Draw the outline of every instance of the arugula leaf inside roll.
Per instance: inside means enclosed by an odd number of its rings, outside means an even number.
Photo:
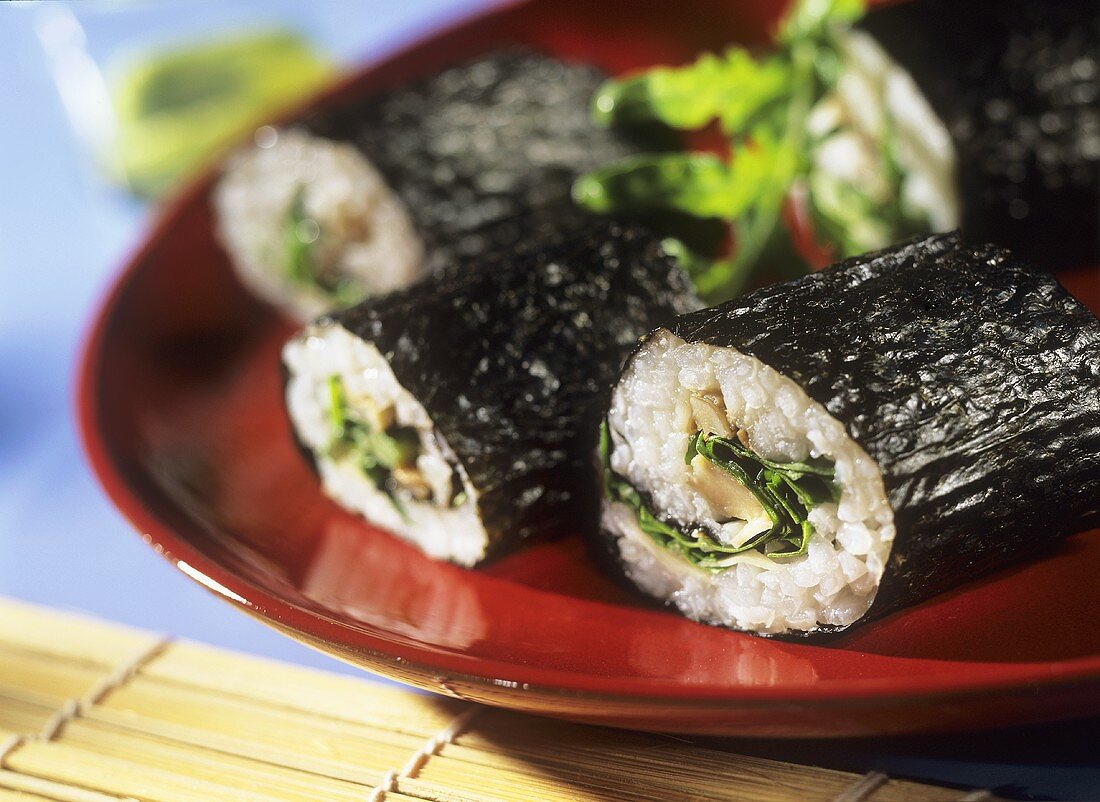
[[[283,357],[288,371],[287,402],[299,441],[310,453],[329,497],[391,531],[402,532],[430,555],[468,565],[478,562],[486,551],[488,536],[477,515],[477,492],[444,435],[439,432],[427,410],[399,380],[379,349],[333,321],[320,321],[287,346]]]
[[[938,235],[841,263],[814,275],[767,288],[720,306],[682,316],[645,337],[627,364],[613,392],[600,448],[604,468],[602,528],[627,577],[642,590],[697,620],[767,635],[837,631],[928,597],[985,572],[1044,550],[1100,518],[1100,322],[1049,277],[994,246],[962,247],[955,235]]]
[[[699,306],[683,274],[652,236],[640,229],[602,221],[555,231],[535,232],[521,245],[482,258],[443,277],[319,319],[284,348],[287,408],[299,441],[313,459],[325,492],[339,503],[407,539],[432,556],[471,566],[527,537],[568,524],[575,529],[597,519],[596,472],[592,461],[599,418],[610,386],[638,338],[664,320]]]

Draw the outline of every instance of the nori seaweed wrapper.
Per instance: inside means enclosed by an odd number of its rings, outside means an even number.
[[[874,9],[857,26],[872,35],[896,61],[908,70],[949,132],[956,147],[963,234],[972,242],[996,242],[1046,266],[1094,264],[1100,260],[1100,5],[1093,0],[998,0],[994,2],[967,2],[963,0],[915,0]]]
[[[413,83],[304,120],[305,129],[318,136],[350,142],[371,161],[403,201],[427,247],[430,270],[453,267],[455,260],[511,244],[522,238],[528,220],[554,216],[564,227],[577,221],[582,213],[569,202],[572,183],[582,171],[638,153],[637,139],[653,140],[655,131],[628,134],[596,128],[589,118],[590,99],[607,76],[594,67],[566,63],[525,49],[513,48],[484,56]]]
[[[381,297],[330,316],[348,331],[378,348],[399,381],[423,405],[477,490],[480,516],[490,536],[490,553],[532,535],[567,526],[572,530],[594,528],[598,514],[597,473],[593,461],[599,418],[624,360],[642,335],[676,315],[700,307],[686,277],[648,231],[607,221],[590,221],[584,226],[562,231],[547,228],[521,245],[478,260],[462,271]]]
[[[1002,248],[961,246],[956,234],[931,236],[843,262],[821,272],[765,288],[725,304],[680,317],[666,327],[685,341],[733,348],[750,355],[795,381],[812,399],[822,404],[879,466],[898,532],[875,601],[862,622],[924,599],[1028,555],[1050,550],[1059,539],[1100,523],[1100,321],[1046,273],[1035,270]]]

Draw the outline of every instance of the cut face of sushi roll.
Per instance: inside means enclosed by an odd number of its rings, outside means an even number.
[[[352,146],[312,135],[301,129],[279,131],[267,127],[257,138],[257,145],[232,157],[216,194],[219,232],[240,276],[251,289],[267,301],[295,316],[313,318],[336,306],[350,305],[369,295],[381,294],[412,284],[425,274],[424,246],[407,209],[369,160]]]
[[[358,338],[341,325],[323,322],[310,326],[284,349],[284,361],[290,377],[286,390],[287,406],[301,444],[312,454],[326,492],[345,507],[390,530],[398,532],[433,557],[471,566],[484,556],[489,537],[477,514],[477,491],[423,405],[399,382],[377,346]]]
[[[733,349],[688,342],[664,329],[649,337],[633,358],[616,389],[606,424],[607,494],[601,525],[616,540],[630,579],[652,596],[674,600],[689,617],[764,634],[852,624],[868,611],[894,537],[893,517],[876,464],[847,436],[842,425],[791,380],[752,357]]]
[[[611,383],[639,337],[656,325],[698,305],[683,274],[648,232],[611,223],[591,223],[564,231],[534,232],[527,242],[436,279],[323,318],[289,342],[284,350],[287,407],[298,441],[312,456],[326,493],[342,505],[409,540],[431,556],[471,566],[529,536],[569,524],[571,528],[595,526],[598,504],[593,460],[598,422]]]
[[[957,154],[949,132],[911,76],[873,37],[861,30],[846,30],[835,33],[835,49],[841,67],[833,90],[817,103],[808,119],[812,166],[807,175],[808,196],[829,234],[842,240],[847,251],[864,251],[883,247],[909,231],[925,230],[946,231],[959,227],[961,210],[957,187]]]
[[[954,234],[918,240],[677,319],[642,340],[613,391],[600,448],[604,474],[601,528],[630,581],[695,620],[768,635],[837,631],[924,599],[975,576],[1050,547],[1056,540],[1089,527],[1100,515],[1100,322],[1047,275],[1031,269],[1002,249],[962,247]]]
[[[331,111],[316,114],[287,129],[260,128],[254,145],[231,158],[214,198],[220,235],[242,279],[262,296],[303,321],[332,308],[345,308],[364,298],[407,286],[428,274],[457,265],[462,259],[517,242],[531,222],[553,217],[563,224],[573,213],[569,206],[570,185],[578,173],[604,160],[620,158],[635,151],[629,136],[597,129],[588,119],[588,101],[604,77],[596,70],[520,50],[509,50],[476,59],[405,87],[397,88]]]

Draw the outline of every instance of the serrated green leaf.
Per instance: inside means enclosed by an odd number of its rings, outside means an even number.
[[[726,259],[707,258],[684,247],[673,248],[684,261],[700,296],[713,303],[733,297],[746,287],[757,269],[764,265],[788,276],[806,269],[781,222],[782,207],[794,184],[815,181],[808,122],[813,106],[833,91],[841,71],[836,32],[865,12],[866,0],[799,0],[792,5],[777,31],[777,46],[768,56],[756,57],[744,48],[732,48],[721,54],[705,54],[683,67],[656,67],[638,75],[607,82],[594,98],[593,117],[602,125],[631,125],[658,121],[679,129],[696,130],[717,119],[730,142],[730,155],[726,172],[707,154],[697,163],[692,155],[642,157],[592,171],[575,183],[575,198],[586,207],[602,213],[651,214],[669,210],[698,217],[728,221],[733,231],[734,253]],[[900,200],[869,207],[858,194],[833,186],[811,198],[811,211],[823,232],[836,238],[843,252],[864,251],[927,225],[927,219],[914,220]],[[882,173],[900,199],[900,181],[886,153]]]
[[[651,211],[655,209],[674,210],[700,217],[727,217],[738,212],[750,200],[751,188],[738,185],[730,166],[716,155],[701,153],[644,154],[591,171],[578,178],[573,187],[573,197],[578,204],[596,213]]]
[[[799,40],[818,38],[825,34],[830,26],[852,23],[866,12],[866,0],[797,0],[780,25],[776,38],[781,42],[789,43]]]
[[[770,103],[783,95],[788,77],[787,65],[776,59],[756,60],[743,48],[732,48],[720,55],[706,53],[690,64],[678,67],[654,67],[640,74],[606,82],[593,98],[592,113],[594,121],[600,126],[631,126],[657,121],[680,130],[696,130],[717,119],[727,120],[734,125],[749,118]]]

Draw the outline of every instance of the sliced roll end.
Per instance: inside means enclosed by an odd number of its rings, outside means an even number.
[[[628,578],[645,592],[674,606],[694,620],[766,635],[846,628],[866,615],[875,597],[896,531],[878,465],[846,434],[845,427],[790,379],[736,349],[688,342],[660,328],[634,354],[612,396],[605,441],[605,492],[600,525],[614,545]]]
[[[267,138],[233,156],[213,195],[219,234],[240,278],[251,290],[295,319],[305,322],[333,308],[346,307],[367,297],[406,287],[425,275],[424,245],[405,206],[372,163],[353,146],[311,135],[300,129],[268,130]]]
[[[484,559],[491,539],[480,518],[476,488],[420,402],[398,382],[389,364],[374,345],[355,336],[335,321],[324,319],[308,327],[284,347],[283,358],[287,373],[286,396],[288,412],[300,444],[311,454],[326,494],[345,508],[402,537],[433,557],[471,567]]]

